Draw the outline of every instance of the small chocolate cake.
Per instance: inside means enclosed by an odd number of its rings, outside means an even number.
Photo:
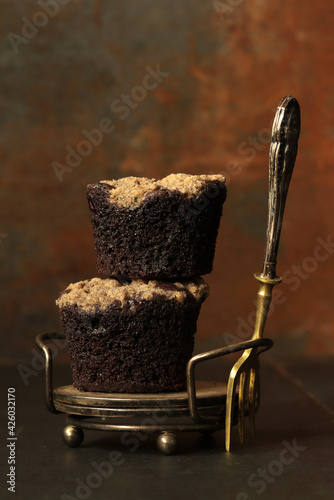
[[[186,279],[210,273],[212,269],[216,241],[222,209],[226,196],[225,178],[221,175],[202,175],[172,174],[159,181],[153,179],[129,177],[113,181],[104,181],[86,186],[97,255],[97,269],[102,275],[165,280]]]
[[[122,282],[115,279],[106,279],[95,278],[69,285],[56,302],[59,307],[64,330],[68,341],[74,386],[80,390],[104,392],[137,393],[149,393],[184,390],[186,382],[186,365],[192,354],[197,320],[201,305],[209,293],[208,285],[200,278],[193,281],[169,283],[154,281],[137,280]]]

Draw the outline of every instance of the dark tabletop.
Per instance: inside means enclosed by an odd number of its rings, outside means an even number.
[[[26,373],[26,386],[16,366],[1,366],[1,498],[68,499],[78,498],[140,500],[181,498],[194,500],[205,498],[214,500],[281,499],[334,499],[334,392],[333,388],[334,358],[274,361],[269,354],[261,366],[261,405],[256,417],[257,436],[254,440],[248,435],[243,448],[238,442],[237,429],[233,428],[233,452],[227,453],[224,447],[224,431],[218,431],[208,438],[196,433],[181,433],[178,453],[170,456],[163,455],[156,449],[156,435],[143,434],[137,439],[138,449],[120,433],[99,431],[86,431],[83,443],[77,448],[69,448],[63,443],[61,435],[65,424],[65,415],[48,413],[44,399],[44,372],[38,368]],[[7,392],[9,387],[16,388],[16,496],[7,491],[6,475],[9,471],[8,457],[11,449],[7,446]],[[226,366],[217,361],[213,363],[209,373],[204,373],[204,378],[221,379]],[[70,384],[70,374],[67,365],[57,365],[57,384]]]

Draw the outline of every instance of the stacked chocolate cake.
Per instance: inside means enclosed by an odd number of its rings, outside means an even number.
[[[197,320],[201,306],[209,292],[208,286],[200,276],[211,272],[217,234],[226,192],[225,181],[223,175],[203,175],[173,174],[159,181],[153,179],[129,177],[115,181],[103,181],[86,187],[97,255],[97,270],[107,278],[96,278],[69,285],[56,302],[59,307],[65,333],[68,340],[74,386],[81,390],[106,392],[147,393],[175,391],[186,389],[186,365],[192,355]]]

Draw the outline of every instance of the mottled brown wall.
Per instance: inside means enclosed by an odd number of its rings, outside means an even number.
[[[95,0],[44,1],[24,0],[17,2],[2,0],[0,4],[1,46],[0,62],[1,184],[0,256],[1,260],[1,352],[3,357],[30,360],[35,333],[61,328],[54,300],[67,283],[96,275],[94,248],[85,197],[85,184],[103,179],[132,175],[161,177],[171,172],[206,173],[225,172],[228,178],[229,193],[217,246],[214,272],[208,278],[212,293],[203,307],[199,325],[198,339],[202,346],[217,346],[230,340],[227,332],[247,335],[249,328],[240,326],[253,311],[257,286],[251,275],[261,268],[266,217],[268,138],[275,108],[284,95],[291,93],[300,101],[302,113],[302,131],[299,154],[288,200],[277,271],[285,276],[273,315],[268,323],[267,333],[276,340],[276,352],[316,354],[334,352],[333,271],[333,246],[318,252],[319,239],[333,239],[334,65],[333,37],[334,5],[331,0],[311,1],[222,0],[215,2],[196,0],[143,0],[126,2]],[[115,128],[96,146],[58,179],[52,166],[54,161],[65,164],[66,147],[83,150],[84,130],[96,129],[104,118],[111,120]],[[144,79],[149,67],[166,73],[156,87],[143,92],[134,88],[152,80]],[[121,111],[116,100],[133,91],[139,101]],[[42,4],[54,5],[50,15],[40,14]],[[27,27],[27,19],[41,26]]]

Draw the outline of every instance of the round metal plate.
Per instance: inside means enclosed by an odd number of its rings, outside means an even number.
[[[62,412],[72,414],[90,416],[133,416],[153,414],[157,415],[166,414],[172,416],[189,414],[188,405],[188,395],[187,391],[168,393],[142,394],[129,394],[89,392],[82,392],[70,385],[57,388],[53,392],[53,402],[56,409]],[[220,414],[224,412],[225,406],[227,388],[227,384],[215,382],[197,382],[196,387],[196,392],[198,409],[207,414]]]

